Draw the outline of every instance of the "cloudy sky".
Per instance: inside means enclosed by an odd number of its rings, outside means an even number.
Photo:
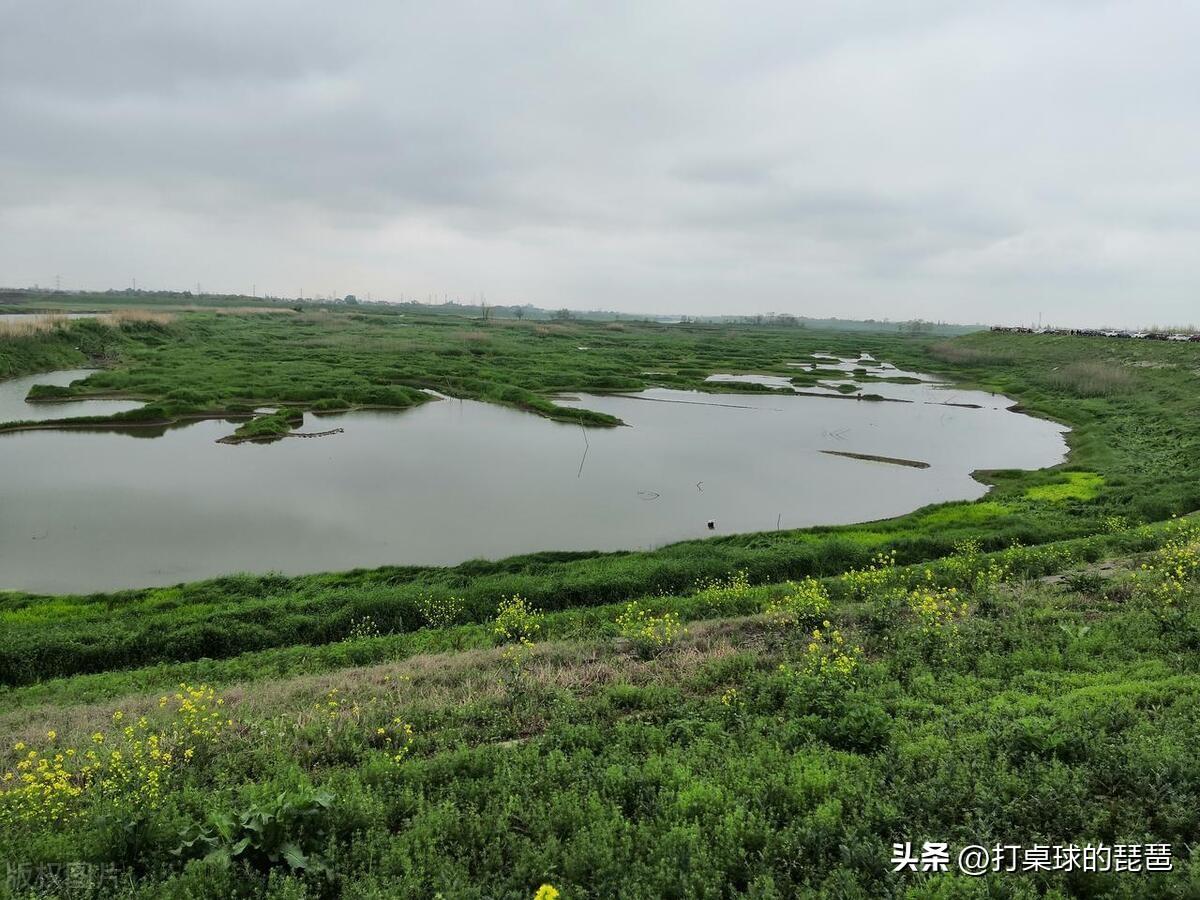
[[[308,296],[352,292],[373,297],[486,296],[489,302],[653,312],[733,313],[758,312],[984,321],[1164,323],[1200,321],[1200,4],[1181,2],[804,0],[785,2],[425,3],[0,1],[0,285],[138,286]]]

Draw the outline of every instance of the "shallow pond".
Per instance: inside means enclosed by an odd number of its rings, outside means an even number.
[[[172,583],[237,571],[307,572],[386,564],[446,564],[537,550],[647,548],[705,535],[863,521],[898,515],[930,503],[980,497],[986,489],[969,475],[978,468],[1042,468],[1064,459],[1063,427],[1005,410],[1011,401],[996,396],[923,385],[870,384],[865,389],[912,402],[876,402],[778,394],[704,394],[661,389],[625,396],[585,396],[561,402],[619,415],[630,427],[586,430],[484,403],[443,399],[403,413],[358,413],[306,419],[304,430],[345,429],[332,437],[230,446],[215,443],[235,427],[224,421],[202,421],[146,441],[111,432],[37,431],[0,435],[0,587],[47,592],[87,591]],[[927,461],[927,470],[829,455],[824,450]],[[29,388],[0,382],[0,403],[11,404]],[[945,407],[946,401],[978,404],[979,408]]]

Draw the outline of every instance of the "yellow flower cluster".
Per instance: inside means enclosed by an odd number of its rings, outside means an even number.
[[[449,627],[458,623],[462,618],[466,600],[460,597],[423,594],[417,600],[417,608],[428,627],[435,628]]]
[[[533,641],[541,631],[541,615],[521,595],[514,595],[501,601],[498,606],[497,615],[493,623],[493,634],[498,641],[507,645],[502,653],[502,658],[515,671],[519,671],[533,646]]]
[[[214,689],[206,685],[194,687],[181,682],[178,690],[172,697],[162,696],[159,701],[160,709],[174,705],[179,727],[186,736],[203,740],[213,740],[218,737],[224,728],[232,726],[233,722],[225,716],[223,708],[225,703],[224,698],[217,695]]]
[[[867,567],[863,569],[852,568],[841,576],[840,580],[849,597],[858,600],[870,599],[882,590],[893,585],[897,577],[896,562],[896,553],[893,549],[890,553],[882,552],[876,553]]]
[[[921,631],[926,637],[938,639],[941,643],[951,643],[957,638],[959,622],[968,615],[968,606],[956,587],[940,589],[928,583],[910,592],[908,596],[909,609],[917,619]]]
[[[748,573],[744,570],[738,570],[723,578],[698,579],[695,583],[695,591],[698,596],[714,605],[732,604],[749,596],[751,589]]]
[[[493,635],[502,642],[529,643],[536,638],[541,629],[541,616],[528,601],[519,595],[514,595],[499,602],[496,618],[493,623]]]
[[[679,636],[683,630],[678,614],[671,611],[666,611],[659,615],[653,615],[636,601],[628,604],[615,620],[621,636],[634,643],[637,648],[644,652],[653,652],[660,651],[673,643]]]
[[[813,629],[810,639],[805,648],[804,659],[804,674],[817,677],[826,682],[843,682],[851,679],[859,665],[863,652],[861,647],[847,645],[844,637],[838,629],[832,627],[830,621],[824,620],[821,628]]]
[[[830,602],[828,594],[823,585],[815,579],[808,577],[799,583],[788,582],[788,593],[782,597],[769,600],[763,610],[771,624],[782,627],[786,627],[810,623],[821,619],[829,609]]]
[[[550,884],[543,884],[538,889],[534,896],[534,900],[558,900],[561,893]]]
[[[14,752],[22,754],[13,769],[0,776],[0,825],[8,827],[21,823],[38,823],[56,824],[69,821],[74,817],[78,799],[84,792],[95,766],[90,761],[80,765],[76,758],[78,754],[74,749],[60,751],[52,747],[43,752],[27,748],[23,741],[13,744]],[[47,739],[54,742],[54,732],[48,732]]]
[[[82,816],[90,803],[109,802],[121,797],[135,797],[140,805],[157,806],[170,779],[194,761],[198,750],[218,739],[227,722],[218,711],[224,702],[207,685],[194,688],[182,683],[169,719],[153,728],[145,715],[126,725],[124,711],[116,710],[112,715],[113,733],[95,732],[90,736],[91,747],[85,750],[57,747],[57,731],[47,731],[47,747],[42,750],[27,748],[23,741],[14,744],[13,751],[21,755],[12,770],[0,775],[0,825],[60,825]],[[159,707],[171,705],[171,698],[163,697]]]
[[[955,544],[955,552],[945,560],[946,579],[949,584],[979,592],[991,590],[1009,578],[1011,574],[1010,562],[985,556],[978,540],[970,539],[961,541]],[[927,582],[930,575],[927,571]]]
[[[376,739],[382,743],[391,756],[393,762],[398,763],[402,762],[410,752],[414,739],[414,733],[413,726],[397,717],[393,717],[389,726],[381,726],[376,729]]]
[[[370,746],[387,751],[394,762],[401,762],[409,753],[414,737],[413,726],[397,716],[380,724],[373,724],[380,721],[382,711],[380,695],[372,695],[364,701],[347,699],[338,688],[332,688],[314,708],[318,718],[324,720],[323,731],[327,737],[344,736],[361,737]],[[291,722],[291,727],[299,732],[306,725],[301,717]],[[411,680],[409,676],[399,676],[397,684]],[[391,675],[383,679],[389,687],[392,682]]]
[[[1193,521],[1175,519],[1168,525],[1168,536],[1151,561],[1144,563],[1135,575],[1134,592],[1135,597],[1159,611],[1163,611],[1177,607],[1189,590],[1189,584],[1200,577],[1200,525]]]
[[[1125,516],[1119,515],[1108,515],[1103,520],[1103,530],[1108,533],[1118,533],[1126,530],[1129,526],[1128,520]]]

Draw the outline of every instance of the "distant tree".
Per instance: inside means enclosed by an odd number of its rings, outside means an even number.
[[[524,306],[517,305],[514,309],[514,313],[515,317],[519,320],[523,320],[525,314],[525,310]]]
[[[568,320],[572,318],[571,311],[566,308],[562,308],[554,313],[554,318],[558,320]]]

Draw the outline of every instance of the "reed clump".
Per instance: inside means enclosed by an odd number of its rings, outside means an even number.
[[[174,323],[176,317],[173,313],[144,309],[120,309],[106,314],[97,318],[101,323],[114,327],[123,327],[129,325],[150,324],[164,326]]]
[[[1052,373],[1049,379],[1054,386],[1082,397],[1106,397],[1130,392],[1135,384],[1135,378],[1126,367],[1114,361],[1101,362],[1085,361],[1070,364]]]
[[[214,312],[218,315],[243,315],[266,314],[275,314],[298,315],[297,310],[289,307],[275,306],[269,306],[256,307],[252,306],[236,307],[219,307],[215,308],[195,306],[189,308],[199,311]]]
[[[951,342],[942,342],[931,346],[930,351],[931,355],[944,362],[959,365],[973,365],[977,366],[1006,364],[1014,362],[1013,355],[1000,350],[969,347]]]
[[[59,314],[47,314],[45,315],[33,315],[5,321],[0,321],[0,338],[20,338],[52,332],[66,327],[71,321],[67,316]]]

